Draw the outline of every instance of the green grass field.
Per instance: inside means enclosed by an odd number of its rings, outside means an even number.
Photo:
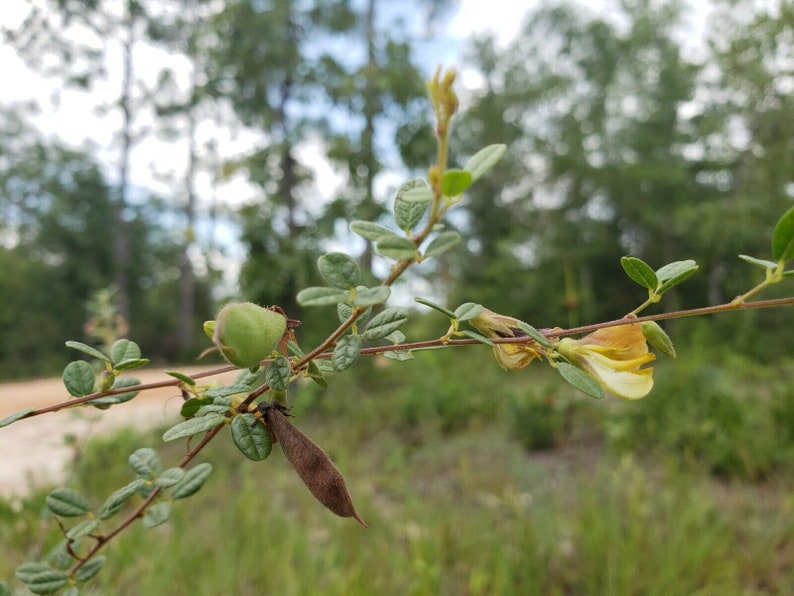
[[[214,441],[199,459],[215,465],[211,479],[195,497],[174,503],[171,522],[150,530],[138,524],[106,548],[107,565],[88,586],[87,594],[360,594],[364,595],[447,594],[794,594],[794,367],[781,365],[760,370],[737,362],[722,367],[679,363],[659,368],[654,392],[642,402],[591,401],[542,370],[504,374],[480,352],[462,356],[434,352],[412,362],[381,367],[366,363],[358,374],[335,377],[326,392],[307,384],[292,396],[295,406],[295,424],[326,449],[346,476],[350,491],[369,529],[331,515],[310,496],[276,447],[268,460],[256,463],[242,457],[225,434]],[[97,503],[133,477],[125,457],[140,446],[156,447],[167,466],[178,461],[185,444],[161,444],[159,432],[143,435],[129,431],[86,444],[76,465],[72,483]],[[0,503],[0,577],[9,581],[17,564],[45,554],[58,539],[58,527],[43,512],[43,493],[22,502]],[[471,359],[452,373],[450,357]]]

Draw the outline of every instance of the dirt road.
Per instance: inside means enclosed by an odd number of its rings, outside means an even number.
[[[56,412],[18,421],[0,430],[0,496],[6,497],[25,494],[32,485],[60,483],[65,477],[65,467],[74,453],[64,439],[71,435],[82,445],[88,437],[123,427],[147,428],[171,421],[176,422],[182,401],[179,391],[175,386],[144,391],[131,401],[103,411],[92,408],[78,408]],[[40,408],[67,400],[69,396],[60,378],[0,384],[0,419],[17,411],[29,408]],[[143,383],[161,381],[171,379],[160,369],[141,369],[129,373]],[[226,373],[201,382],[208,383],[212,381],[227,382],[235,377],[235,373]],[[188,375],[209,369],[206,367],[184,367],[176,369]]]

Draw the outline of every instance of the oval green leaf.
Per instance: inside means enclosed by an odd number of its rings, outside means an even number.
[[[169,429],[163,435],[163,441],[167,442],[182,438],[193,436],[207,431],[224,422],[227,419],[225,415],[215,413],[206,416],[190,419],[180,423]]]
[[[658,279],[656,274],[650,266],[642,260],[638,258],[625,256],[621,258],[621,265],[628,277],[640,285],[652,291],[656,291],[658,284]]]
[[[662,285],[658,289],[658,293],[661,294],[682,282],[698,270],[698,266],[694,260],[685,260],[670,263],[657,270],[656,274]]]
[[[79,523],[68,530],[65,535],[67,539],[74,540],[92,533],[98,528],[100,523],[98,519],[89,519]]]
[[[66,388],[70,395],[77,397],[82,397],[90,394],[94,391],[95,381],[95,371],[91,364],[83,360],[70,362],[65,368],[63,372],[63,381]]]
[[[129,401],[137,396],[140,391],[131,391],[111,395],[94,399],[85,404],[95,406],[101,409],[106,409],[111,406]],[[131,377],[117,378],[113,384],[113,389],[121,389],[140,385],[140,380]]]
[[[65,571],[58,570],[47,567],[46,570],[33,574],[24,574],[27,579],[23,579],[19,574],[17,578],[24,582],[32,593],[37,594],[49,594],[57,591],[66,585],[68,581],[68,573]],[[18,568],[17,573],[20,573]]]
[[[169,488],[179,483],[185,476],[186,472],[183,468],[174,467],[167,470],[158,476],[155,482],[156,485],[161,488]]]
[[[794,206],[787,211],[783,215],[776,224],[773,232],[772,241],[772,255],[774,260],[784,262],[790,259],[794,258]]]
[[[419,303],[432,309],[442,314],[451,319],[455,319],[455,313],[442,306],[425,299],[421,298],[415,298],[415,302]]]
[[[112,346],[110,350],[110,357],[115,366],[127,360],[137,360],[141,358],[141,351],[138,345],[133,341],[126,339],[118,339]]]
[[[387,286],[377,286],[372,288],[365,288],[356,292],[356,296],[352,301],[352,305],[358,307],[368,307],[386,302],[390,296],[391,292],[391,288]]]
[[[75,580],[81,583],[90,579],[98,573],[104,565],[106,561],[106,557],[102,555],[97,555],[80,567],[75,574]]]
[[[333,252],[321,256],[318,260],[318,268],[323,278],[332,286],[344,290],[356,287],[360,280],[361,275],[359,265],[353,258],[346,254],[339,252]]]
[[[413,179],[405,183],[400,187],[395,196],[393,210],[395,222],[400,229],[404,231],[409,231],[423,218],[428,206],[429,202],[411,202],[404,199],[405,192],[415,189],[428,189],[428,185],[424,180],[418,179]]]
[[[59,488],[52,491],[45,499],[45,503],[49,510],[55,514],[64,517],[76,517],[84,515],[91,511],[91,506],[87,499],[80,493],[72,489],[63,488]]]
[[[297,294],[296,298],[299,305],[304,306],[320,306],[334,304],[344,301],[348,298],[348,293],[337,288],[323,287],[310,287],[302,290]]]
[[[751,264],[762,268],[766,270],[773,270],[777,268],[777,263],[773,261],[762,259],[757,258],[750,256],[741,254],[737,256],[746,262]]]
[[[196,381],[187,375],[176,371],[172,371],[166,370],[165,373],[166,374],[181,381],[182,382],[190,386],[196,386]]]
[[[164,523],[169,519],[171,510],[171,503],[167,501],[163,501],[152,505],[147,509],[142,520],[145,527],[149,528],[153,528]]]
[[[424,253],[424,257],[431,257],[440,255],[459,243],[461,241],[461,237],[459,233],[454,231],[447,231],[439,234],[431,241]]]
[[[367,325],[366,329],[362,335],[363,339],[370,341],[385,337],[397,329],[407,321],[409,314],[407,308],[397,307],[386,309],[371,319]]]
[[[601,399],[605,397],[605,391],[595,379],[577,367],[566,362],[558,362],[557,369],[564,380],[580,391],[593,398],[597,399]]]
[[[362,345],[362,338],[358,335],[346,335],[339,339],[333,351],[331,359],[331,364],[334,371],[338,372],[348,369],[356,360],[360,353]]]
[[[286,391],[289,384],[292,372],[290,363],[285,356],[281,355],[277,358],[268,364],[266,372],[266,382],[271,388],[277,391]]]
[[[150,478],[158,474],[162,468],[162,464],[160,460],[159,456],[155,450],[151,448],[139,448],[128,457],[128,462],[131,468],[138,474],[145,477]]]
[[[173,499],[179,499],[191,496],[201,488],[212,471],[212,465],[208,463],[202,463],[197,465],[188,471],[183,479],[174,489],[171,495]]]
[[[373,241],[377,241],[382,238],[392,236],[397,236],[395,232],[379,224],[361,220],[351,222],[350,226],[350,230],[368,240]]]
[[[432,202],[434,196],[432,189],[426,186],[421,188],[417,186],[408,190],[401,195],[401,200],[402,200],[408,203],[422,203],[426,204]]]
[[[235,445],[246,457],[254,461],[260,461],[266,459],[272,451],[272,438],[269,431],[257,418],[254,414],[247,413],[237,416],[232,420],[231,427],[232,438]]]
[[[0,420],[0,428],[11,424],[16,421],[24,418],[30,414],[31,412],[36,411],[32,408],[28,408],[12,414]]]
[[[382,256],[398,260],[411,259],[415,258],[417,254],[417,248],[413,241],[407,238],[394,236],[379,239],[376,243],[376,251]]]
[[[494,144],[483,148],[470,158],[464,167],[466,171],[470,172],[472,178],[472,182],[478,179],[495,165],[499,161],[506,151],[507,147],[505,144]]]
[[[444,173],[444,177],[442,183],[442,192],[445,197],[454,197],[459,195],[466,191],[471,186],[473,179],[471,172],[465,170],[455,169],[449,169]]]
[[[75,349],[85,354],[103,361],[107,362],[111,362],[110,358],[98,350],[81,342],[73,341],[68,341],[64,344],[70,348]]]
[[[104,520],[109,518],[116,514],[121,509],[125,502],[138,492],[146,484],[146,480],[139,478],[119,489],[109,496],[100,508],[98,515],[100,519]]]

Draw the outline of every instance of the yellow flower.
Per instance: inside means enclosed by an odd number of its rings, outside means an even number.
[[[517,338],[528,336],[518,326],[518,319],[498,314],[484,308],[481,314],[468,322],[489,339],[502,338]],[[505,370],[517,370],[525,367],[536,358],[540,358],[540,353],[536,350],[540,347],[534,342],[517,344],[501,343],[493,345],[493,351],[498,364]]]
[[[571,363],[592,376],[606,390],[624,399],[639,399],[647,395],[653,387],[652,368],[641,368],[641,366],[655,359],[654,354],[650,353],[645,338],[639,325],[630,324],[600,329],[580,339],[563,338],[556,346],[557,351]]]

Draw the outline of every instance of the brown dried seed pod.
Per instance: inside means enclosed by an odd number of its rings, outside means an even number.
[[[268,428],[282,448],[283,453],[315,498],[327,508],[337,515],[343,517],[352,517],[364,527],[368,527],[356,511],[342,475],[322,449],[293,425],[276,405],[262,402],[259,407]]]

